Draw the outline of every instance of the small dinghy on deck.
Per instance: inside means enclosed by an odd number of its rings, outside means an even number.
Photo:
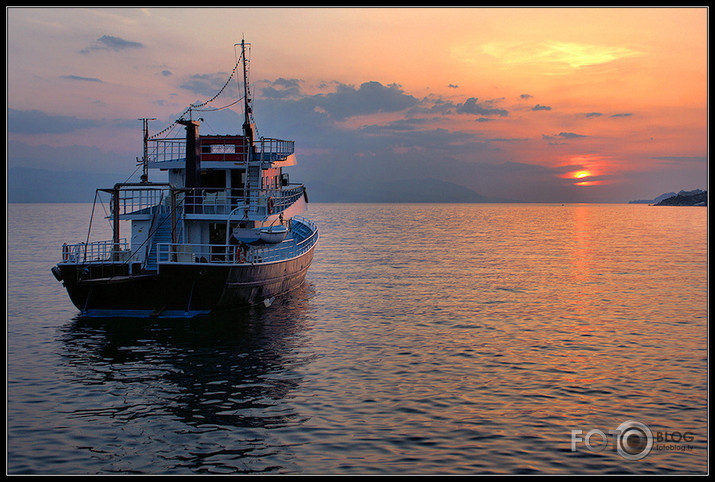
[[[260,239],[266,243],[273,244],[280,243],[284,241],[288,233],[288,228],[282,225],[273,226],[266,228],[262,228],[260,231]]]

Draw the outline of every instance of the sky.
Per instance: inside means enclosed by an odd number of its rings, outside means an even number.
[[[434,179],[468,188],[486,197],[534,202],[625,202],[656,197],[664,192],[707,188],[708,8],[37,8],[7,7],[7,168],[33,168],[56,173],[133,173],[142,150],[141,117],[150,117],[150,135],[169,127],[190,104],[210,100],[228,80],[236,62],[234,45],[244,39],[250,43],[250,73],[255,119],[261,136],[295,140],[298,166],[290,175],[311,187],[385,185],[411,179]],[[203,134],[240,133],[242,110],[235,107],[201,114]],[[233,81],[211,105],[221,108],[238,99],[238,87]]]

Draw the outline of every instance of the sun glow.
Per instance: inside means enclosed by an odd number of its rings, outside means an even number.
[[[596,175],[593,171],[585,169],[580,170],[571,172],[563,176],[565,178],[574,180],[573,185],[578,186],[588,186],[599,185],[603,183],[598,180],[592,179]]]
[[[582,170],[575,172],[573,175],[573,177],[579,179],[592,176],[592,174],[590,171],[586,170]]]
[[[481,45],[483,53],[491,56],[506,64],[532,64],[538,62],[546,63],[563,64],[575,69],[611,62],[623,58],[638,56],[639,52],[623,47],[570,42],[547,41],[538,43],[514,42],[494,42]]]

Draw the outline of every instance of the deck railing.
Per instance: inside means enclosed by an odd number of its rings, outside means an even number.
[[[153,139],[148,141],[147,145],[148,151],[147,153],[149,162],[157,162],[174,161],[186,158],[186,142],[185,138],[167,138],[163,139]]]
[[[310,250],[318,240],[318,228],[312,221],[299,216],[294,216],[292,223],[298,222],[304,225],[310,230],[310,234],[303,239],[289,238],[280,243],[250,246],[247,250],[235,245],[215,244],[183,244],[163,243],[157,244],[157,259],[160,264],[176,264],[199,263],[222,264],[247,264],[266,263],[287,260],[301,255]],[[126,239],[122,238],[119,243],[109,240],[86,243],[66,244],[62,245],[62,262],[68,264],[84,264],[116,262],[125,263],[131,258],[131,251]]]
[[[257,160],[264,162],[276,162],[284,159],[295,152],[294,141],[290,141],[270,138],[262,138],[256,142],[257,154]]]
[[[185,160],[186,156],[186,138],[165,138],[163,139],[150,139],[147,144],[147,155],[150,163]],[[271,138],[260,138],[254,142],[254,153],[251,157],[252,160],[260,162],[277,162],[285,159],[295,152],[295,142],[291,141]],[[226,155],[225,159],[234,159],[237,154],[244,160],[249,158],[249,149],[248,144],[241,145],[227,138],[223,143],[211,140],[208,146],[224,146],[223,150],[217,147],[215,151],[205,152],[213,159],[218,154]]]
[[[169,196],[166,188],[162,189],[158,188],[139,188],[135,189],[121,189],[119,197],[119,215],[143,213],[153,214],[157,208],[163,208],[165,211],[168,207]],[[164,203],[162,207],[162,200]]]
[[[247,248],[235,245],[215,244],[185,244],[163,243],[157,245],[157,256],[158,264],[218,264],[222,265],[267,263],[288,260],[299,256],[310,250],[318,240],[318,231],[315,224],[306,219],[295,216],[293,222],[297,220],[305,225],[311,230],[311,234],[303,239],[289,238],[280,243],[251,246]]]
[[[252,191],[250,196],[246,196],[242,187],[230,188],[202,188],[184,189],[176,195],[176,204],[178,208],[185,208],[185,214],[220,215],[225,216],[239,208],[244,208],[249,213],[265,217],[284,211],[304,195],[305,189],[302,184],[296,184],[277,189],[263,189]],[[172,209],[170,195],[166,189],[132,188],[125,188],[120,191],[119,202],[119,215],[155,215],[159,209],[162,214],[169,213]]]
[[[87,243],[63,244],[62,249],[62,262],[69,264],[103,263],[115,261],[124,262],[128,260],[130,255],[129,247],[126,239],[122,238],[119,243],[115,243],[113,240],[101,241]]]
[[[243,195],[232,195],[236,192],[243,192],[241,188],[226,189],[204,188],[197,188],[186,192],[185,203],[187,213],[194,214],[220,214],[227,215],[237,208],[242,207],[248,208],[250,206],[254,208],[254,212],[265,216],[283,211],[289,207],[303,196],[305,189],[303,185],[295,185],[279,189],[264,189],[253,191],[250,197]]]

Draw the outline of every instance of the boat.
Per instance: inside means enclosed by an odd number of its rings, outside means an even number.
[[[279,225],[277,226],[271,226],[267,228],[263,228],[260,230],[260,234],[259,238],[264,241],[271,244],[278,243],[283,241],[287,235],[288,231],[287,227],[283,225]]]
[[[234,44],[236,64],[224,88],[233,80],[244,90],[235,104],[243,100],[242,133],[237,135],[200,135],[201,120],[192,118],[219,95],[204,103],[194,103],[168,128],[149,136],[148,118],[142,119],[144,148],[141,160],[137,157],[137,168],[143,168],[139,182],[124,182],[96,190],[87,238],[82,242],[62,243],[61,259],[51,270],[56,279],[62,283],[75,307],[86,317],[120,316],[125,317],[189,317],[260,304],[270,305],[274,299],[303,285],[320,234],[316,224],[303,216],[308,202],[305,185],[291,182],[284,168],[296,165],[294,141],[258,137],[253,119],[248,70],[250,43]],[[101,196],[110,197],[107,217],[112,226],[111,239],[89,242],[93,222]],[[159,170],[168,178],[159,182],[149,181],[149,170]],[[185,135],[170,136],[174,129]]]

